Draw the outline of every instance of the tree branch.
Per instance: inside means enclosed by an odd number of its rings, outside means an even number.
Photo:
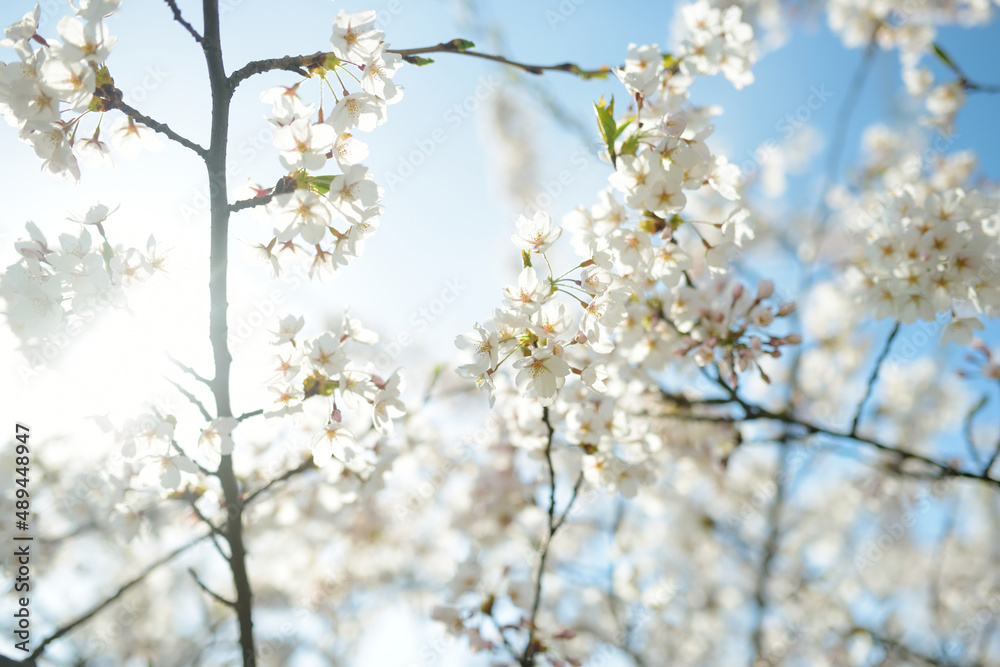
[[[35,660],[44,653],[47,646],[88,621],[123,595],[130,589],[141,582],[159,567],[167,563],[208,537],[211,533],[200,536],[177,549],[151,564],[137,576],[122,586],[112,595],[76,619],[61,627],[54,633],[42,641],[28,657],[29,661]]]
[[[243,501],[243,505],[248,505],[259,496],[267,492],[276,485],[306,471],[317,468],[316,467],[310,454],[301,464],[295,468],[288,470],[279,476],[271,480],[259,489],[247,495]]]
[[[330,53],[317,52],[310,55],[288,56],[251,61],[231,74],[228,79],[230,87],[234,90],[245,80],[257,74],[278,70],[290,71],[305,77],[309,77],[308,65],[320,65]]]
[[[597,78],[606,78],[612,71],[607,65],[595,70],[586,70],[573,63],[565,63],[553,65],[532,65],[511,60],[504,57],[470,50],[472,46],[470,41],[459,39],[454,39],[448,42],[443,42],[433,46],[398,50],[389,49],[387,52],[401,55],[408,62],[418,64],[427,64],[415,58],[420,54],[435,53],[454,53],[489,60],[518,68],[531,74],[540,75],[547,71],[557,71],[566,72],[580,77],[584,79]]]
[[[191,367],[185,364],[172,356],[168,354],[168,359],[175,365],[184,372],[192,376],[192,377],[206,386],[210,389],[212,388],[212,382],[201,375]]]
[[[207,421],[211,423],[212,419],[206,408],[201,401],[190,392],[189,392],[178,383],[169,378],[165,379],[172,385],[186,398],[194,405],[198,408],[203,417]]]
[[[543,407],[543,421],[547,428],[547,439],[545,451],[545,458],[549,475],[550,485],[548,516],[548,532],[541,550],[537,575],[535,583],[534,598],[529,619],[527,643],[521,656],[515,656],[522,667],[532,667],[535,663],[535,659],[538,648],[535,638],[537,614],[540,606],[544,573],[545,567],[551,544],[556,533],[563,524],[570,513],[577,497],[583,478],[582,471],[575,485],[569,502],[561,517],[556,518],[556,482],[554,465],[551,457],[554,434],[554,429],[550,421],[549,408]]]
[[[850,434],[852,437],[857,434],[858,425],[865,405],[871,395],[882,364],[888,355],[892,343],[900,329],[900,325],[897,321],[886,341],[883,349],[877,359],[874,367],[866,385],[865,393],[858,406],[851,425]]]
[[[427,64],[427,59],[418,59],[419,54],[436,53],[452,53],[484,59],[515,67],[529,73],[539,75],[547,71],[555,71],[566,72],[584,79],[605,78],[612,72],[607,65],[595,70],[586,70],[573,63],[564,63],[553,65],[532,65],[511,60],[504,57],[470,50],[472,43],[462,39],[454,39],[433,46],[404,49],[389,49],[385,52],[401,55],[408,63],[419,64]],[[309,76],[310,70],[323,64],[326,59],[334,54],[326,52],[317,52],[309,55],[287,56],[251,61],[231,74],[228,81],[233,89],[245,80],[257,74],[278,70],[290,71],[305,77]]]
[[[193,568],[188,568],[188,571],[197,585],[205,592],[220,603],[231,608],[235,608],[236,604],[216,593],[209,588],[202,582]]]
[[[184,27],[199,44],[203,44],[203,37],[194,29],[192,25],[185,20],[182,16],[179,8],[176,3],[176,0],[165,0],[166,4],[169,6],[173,13],[174,19]]]
[[[204,159],[209,153],[204,147],[180,135],[164,123],[155,120],[143,114],[123,101],[119,95],[108,96],[99,92],[99,97],[105,102],[108,109],[116,109],[123,112],[130,118],[141,123],[153,130],[163,134],[172,140],[191,150]]]
[[[909,460],[918,461],[937,469],[936,479],[957,477],[976,480],[1000,487],[1000,481],[987,475],[958,469],[950,465],[910,451],[897,448],[860,435],[840,432],[821,426],[804,419],[797,418],[787,413],[776,413],[745,401],[741,398],[734,395],[733,401],[740,405],[746,414],[739,418],[727,415],[709,414],[670,414],[648,415],[694,421],[735,424],[745,421],[770,420],[798,426],[805,429],[809,435],[820,434],[864,444],[897,457],[902,461]],[[700,402],[684,400],[691,405],[696,405]],[[660,394],[669,401],[670,394]],[[713,406],[718,402],[710,398]]]
[[[932,52],[956,75],[958,84],[965,90],[975,92],[1000,93],[1000,85],[993,85],[981,84],[970,81],[962,69],[950,57],[940,46],[937,42],[931,45]]]

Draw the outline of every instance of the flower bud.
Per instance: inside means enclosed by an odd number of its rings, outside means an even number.
[[[767,280],[761,280],[758,285],[757,296],[757,300],[762,300],[770,297],[774,291],[774,285],[773,281]]]
[[[778,312],[778,316],[781,317],[787,316],[791,314],[796,311],[796,306],[794,302],[788,302],[781,305]]]

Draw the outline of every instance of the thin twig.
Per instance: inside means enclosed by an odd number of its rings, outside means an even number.
[[[966,446],[976,465],[983,466],[984,462],[975,446],[972,430],[972,424],[976,414],[988,403],[988,395],[984,394],[976,405],[969,412],[965,420],[963,431],[965,438]],[[989,471],[987,467],[983,473],[987,475]]]
[[[475,51],[462,47],[471,43],[466,40],[455,39],[447,42],[443,42],[433,46],[409,49],[387,50],[387,52],[399,54],[408,62],[421,62],[414,58],[420,54],[435,53],[452,53],[470,56],[489,60],[518,68],[531,74],[540,75],[547,71],[558,71],[570,73],[585,79],[594,78],[606,78],[611,72],[611,68],[604,66],[596,70],[586,70],[573,63],[563,63],[555,65],[532,65],[510,60],[504,57]]]
[[[238,417],[237,416],[237,421],[241,422],[247,419],[257,416],[262,415],[265,411],[262,409],[258,409],[244,413]]]
[[[1000,85],[995,85],[981,84],[970,81],[964,72],[938,44],[934,43],[931,48],[934,53],[956,76],[958,80],[957,82],[964,90],[976,92],[996,93],[1000,93]]]
[[[563,514],[557,519],[556,512],[556,480],[552,454],[552,448],[554,436],[554,428],[550,422],[549,407],[544,407],[542,419],[547,428],[547,438],[545,452],[545,458],[549,475],[550,485],[548,516],[548,534],[541,549],[538,570],[534,588],[534,598],[528,622],[528,637],[523,653],[517,658],[522,667],[530,667],[535,664],[537,648],[535,638],[537,614],[540,606],[545,567],[551,544],[556,533],[568,517],[578,496],[578,492],[583,480],[582,472],[576,482],[570,500]]]
[[[836,431],[786,413],[777,413],[747,402],[737,396],[733,400],[743,408],[746,414],[739,418],[725,415],[681,414],[668,414],[648,415],[692,421],[737,424],[745,421],[770,420],[796,425],[806,430],[808,435],[819,434],[849,440],[870,446],[876,449],[893,455],[902,460],[918,461],[935,468],[938,472],[934,479],[957,477],[976,480],[1000,487],[1000,481],[987,475],[958,469],[952,466],[911,451],[897,448],[864,436]]]
[[[274,193],[272,192],[267,194],[237,201],[229,205],[229,209],[231,212],[235,212],[249,208],[267,205],[274,198]]]
[[[221,556],[227,561],[229,560],[230,556],[224,553],[215,537],[225,539],[225,533],[218,527],[199,510],[195,503],[197,499],[191,499],[190,505],[193,511],[198,518],[209,527],[213,535],[213,541]]]
[[[209,154],[205,148],[179,134],[164,123],[155,120],[135,109],[116,96],[102,96],[108,108],[120,110],[132,119],[141,123],[153,130],[163,134],[172,140],[191,150],[204,159]]]
[[[206,386],[210,389],[212,388],[212,382],[200,374],[191,367],[185,364],[172,356],[172,355],[167,354],[168,360],[184,372]]]
[[[989,459],[985,465],[983,469],[983,475],[988,477],[991,469],[1000,456],[1000,439],[994,449],[994,450]]]
[[[877,359],[871,374],[866,385],[865,393],[858,406],[851,424],[850,433],[851,436],[856,435],[859,423],[864,407],[871,395],[881,367],[889,352],[893,341],[900,330],[900,325],[897,321],[886,341],[883,349]]]
[[[920,653],[908,647],[897,640],[882,635],[876,631],[865,628],[857,627],[852,630],[855,632],[863,632],[869,635],[873,641],[884,646],[892,652],[898,653],[901,657],[911,660],[919,660],[927,664],[939,667],[957,667],[957,663],[940,659]]]
[[[194,405],[198,408],[205,420],[211,422],[212,418],[207,409],[201,401],[190,392],[183,388],[180,384],[169,378],[166,378],[168,382],[172,385],[186,398]]]
[[[259,496],[267,492],[276,485],[306,471],[316,468],[315,463],[310,455],[298,466],[267,482],[263,487],[247,495],[243,501],[244,506],[250,503]]]
[[[540,75],[547,71],[557,71],[566,72],[584,79],[607,77],[611,72],[611,68],[604,66],[595,70],[586,70],[573,63],[564,63],[553,65],[532,65],[511,60],[504,57],[475,51],[465,47],[472,43],[462,39],[454,39],[433,46],[404,49],[389,49],[385,52],[399,54],[408,62],[418,64],[426,64],[426,60],[421,60],[417,56],[430,53],[452,53],[484,59],[515,67],[532,74]],[[233,90],[243,81],[257,74],[278,70],[290,71],[305,77],[309,76],[310,69],[320,66],[334,53],[317,52],[309,55],[288,56],[251,61],[231,74],[228,79]]]
[[[175,0],[165,0],[165,1],[172,11],[174,16],[174,19],[184,27],[200,45],[203,43],[203,37],[194,29],[192,25],[183,18]]]
[[[235,602],[228,600],[210,589],[207,585],[202,582],[193,568],[188,568],[188,571],[197,585],[205,592],[217,601],[226,606],[233,608],[235,608]]]
[[[175,439],[171,439],[170,444],[178,453],[186,458],[190,461],[206,476],[212,476],[214,473],[200,464],[183,449]]]
[[[153,572],[161,566],[167,563],[208,537],[210,534],[204,534],[178,548],[151,564],[137,576],[119,588],[116,592],[94,607],[69,623],[61,627],[54,633],[42,641],[28,657],[28,661],[37,659],[45,650],[47,646],[88,621],[123,595],[134,586],[140,583]]]

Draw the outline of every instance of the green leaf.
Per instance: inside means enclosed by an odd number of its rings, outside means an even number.
[[[313,176],[309,177],[308,181],[310,188],[319,194],[327,194],[329,191],[331,183],[334,177],[333,175],[321,175],[319,176]]]
[[[675,66],[679,62],[672,54],[668,53],[663,53],[662,56],[664,68],[669,69]]]
[[[631,123],[633,119],[629,119],[619,126],[617,128],[615,131],[614,138],[617,139],[622,133]]]
[[[432,59],[419,56],[412,56],[405,56],[404,59],[409,63],[413,64],[417,66],[423,66],[428,65],[433,63],[435,61]]]
[[[637,154],[639,142],[639,137],[637,133],[629,137],[622,145],[620,152],[620,154],[634,156]]]
[[[614,146],[614,141],[617,137],[617,127],[613,118],[614,100],[612,96],[610,103],[605,104],[603,97],[595,104],[595,109],[597,116],[599,129],[602,136],[611,156],[615,155]]]
[[[522,268],[527,268],[532,266],[530,258],[530,252],[526,250],[522,250]]]
[[[475,48],[475,45],[472,41],[464,39],[453,39],[451,44],[455,50],[459,51],[464,51]]]

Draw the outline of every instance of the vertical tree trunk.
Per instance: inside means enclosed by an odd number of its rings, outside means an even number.
[[[211,139],[206,163],[210,188],[211,232],[210,273],[210,337],[214,353],[215,376],[212,383],[218,417],[232,417],[229,390],[232,357],[228,348],[227,299],[228,236],[229,208],[226,169],[229,115],[232,87],[226,75],[221,52],[218,0],[203,0],[204,28],[203,44],[210,80],[212,99]],[[233,575],[244,667],[256,667],[256,660],[252,624],[252,592],[246,570],[246,557],[242,529],[243,505],[238,482],[234,474],[232,454],[222,456],[218,474],[222,485],[227,512],[225,532],[230,548],[230,565]]]

